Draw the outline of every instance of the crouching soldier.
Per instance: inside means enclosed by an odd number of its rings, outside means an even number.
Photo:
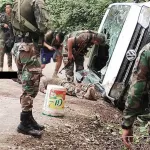
[[[98,33],[94,31],[86,30],[82,30],[80,31],[76,31],[71,33],[66,36],[63,44],[64,46],[63,51],[63,55],[65,58],[67,54],[68,58],[68,60],[72,62],[68,67],[66,70],[66,75],[67,81],[72,82],[74,81],[74,62],[76,66],[76,72],[79,71],[84,70],[84,56],[87,54],[88,50],[86,50],[95,44],[97,45],[100,44],[104,44],[106,40],[105,37],[105,35]],[[66,66],[66,64],[69,62],[64,62]]]

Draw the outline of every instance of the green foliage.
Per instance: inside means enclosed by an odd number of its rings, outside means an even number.
[[[47,5],[50,15],[49,13],[51,23],[50,28],[51,29],[55,29],[62,30],[68,32],[72,31],[77,30],[85,29],[98,30],[100,23],[107,8],[109,4],[116,2],[120,2],[123,0],[77,0],[79,1],[71,0],[46,0]]]
[[[9,4],[7,3],[12,4],[13,2],[13,0],[0,0],[0,12],[3,12],[4,10],[4,8],[6,3]]]

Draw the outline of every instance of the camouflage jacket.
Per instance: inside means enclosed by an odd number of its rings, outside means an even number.
[[[125,109],[123,113],[123,117],[122,128],[131,128],[133,124],[135,119],[138,115],[138,117],[145,115],[148,121],[149,120],[150,122],[150,116],[148,111],[147,113],[145,107],[143,107],[142,108],[143,103],[146,99],[143,98],[144,93],[149,89],[150,85],[150,78],[149,80],[150,72],[150,43],[145,46],[144,46],[136,60],[132,74],[131,81],[130,89],[129,90],[127,100],[125,105]],[[147,109],[149,107],[147,106],[146,106]]]
[[[67,43],[69,38],[73,37],[75,38],[73,46],[73,49],[77,51],[80,49],[81,49],[81,53],[85,54],[87,52],[87,48],[90,48],[93,44],[91,43],[92,37],[92,33],[95,33],[96,35],[96,31],[82,30],[78,31],[75,31],[67,35],[66,36],[63,43],[64,49],[63,48],[63,53],[66,53],[66,51],[68,48],[67,49],[68,44]]]

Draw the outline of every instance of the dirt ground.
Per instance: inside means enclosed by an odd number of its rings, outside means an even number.
[[[1,105],[0,106],[1,110],[0,119],[0,134],[1,132],[0,141],[0,149],[18,148],[23,149],[83,149],[88,149],[90,150],[99,149],[99,144],[106,142],[104,145],[109,147],[109,143],[107,143],[107,136],[103,130],[104,126],[107,126],[107,122],[112,125],[114,124],[118,124],[121,116],[119,112],[110,107],[108,104],[101,100],[95,101],[97,102],[85,100],[67,96],[66,98],[65,111],[65,118],[58,118],[42,115],[42,108],[44,100],[44,94],[40,93],[38,95],[34,101],[34,110],[33,110],[36,120],[40,123],[45,125],[47,129],[43,132],[43,136],[41,139],[37,139],[17,133],[16,128],[19,122],[19,116],[20,110],[19,97],[21,93],[21,86],[18,84],[10,80],[0,80],[1,87],[0,88],[1,93],[0,100]],[[112,137],[111,133],[114,132],[118,134],[116,129],[110,129],[109,133]]]
[[[121,150],[125,150],[121,140],[120,127],[122,113],[120,112],[102,99],[96,101],[92,101],[69,96],[66,96],[65,111],[65,116],[62,118],[50,117],[42,114],[42,109],[45,95],[39,92],[38,96],[35,98],[34,103],[33,113],[35,118],[40,124],[44,124],[47,128],[43,131],[43,135],[41,139],[34,138],[30,136],[21,134],[16,132],[16,128],[19,123],[19,117],[21,109],[20,107],[19,98],[21,94],[21,85],[12,81],[11,79],[0,79],[0,142],[0,150],[18,149],[19,150]],[[148,138],[138,138],[133,146],[133,148],[138,150],[143,149],[147,150],[150,149]],[[50,76],[53,70],[49,70],[49,67],[54,68],[54,63],[48,65],[44,71],[47,76]]]

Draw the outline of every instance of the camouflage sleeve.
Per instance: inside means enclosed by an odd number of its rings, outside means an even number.
[[[34,12],[36,20],[38,27],[38,28],[40,31],[40,32],[45,34],[47,30],[48,24],[48,20],[49,22],[48,17],[48,12],[46,10],[44,0],[35,0],[33,7],[34,5],[33,9],[34,7]]]
[[[146,88],[147,76],[149,74],[150,64],[150,45],[148,45],[143,48],[144,49],[146,50],[141,54],[139,61],[139,62],[133,73],[133,75],[131,79],[131,83],[129,91],[127,100],[125,105],[125,109],[123,113],[123,115],[122,128],[126,129],[131,128],[133,124],[135,119],[138,115],[142,113],[141,102],[145,100],[143,99],[142,98],[143,92],[144,92]]]

